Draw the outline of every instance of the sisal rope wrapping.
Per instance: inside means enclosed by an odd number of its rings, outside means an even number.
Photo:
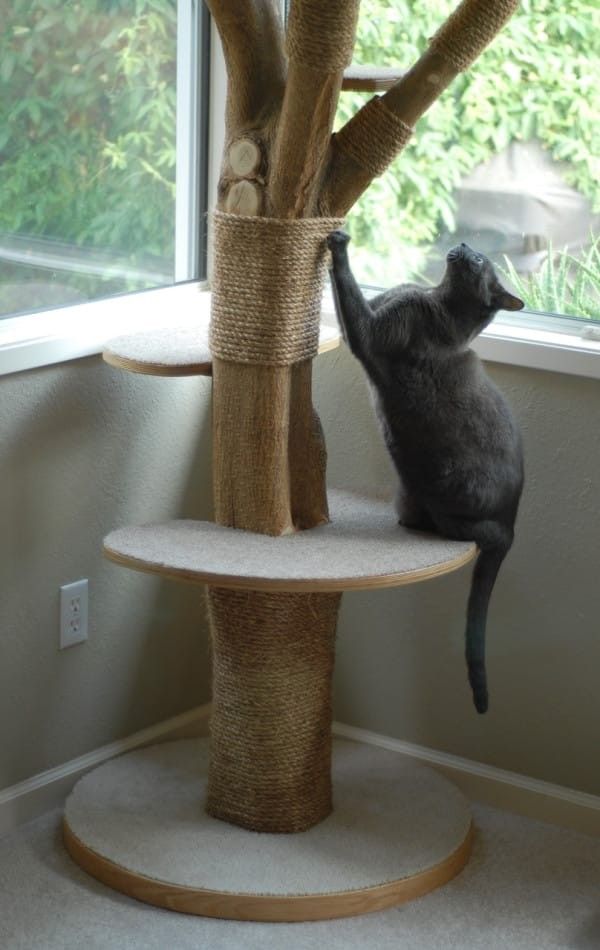
[[[385,172],[390,163],[405,146],[409,140],[413,130],[388,108],[381,97],[376,96],[367,102],[334,137],[334,144],[349,156],[372,177],[377,177]]]
[[[341,71],[352,62],[353,51],[360,0],[296,0],[291,4],[286,41],[287,51],[290,61],[327,73]]]
[[[464,0],[432,38],[430,46],[459,71],[464,71],[471,65],[502,28],[519,6],[518,0]]]
[[[318,350],[321,296],[325,272],[327,235],[343,223],[343,219],[332,218],[280,219],[227,214],[219,211],[214,213],[215,248],[212,309],[209,342],[213,356],[233,362],[269,365],[286,365],[313,358]]]
[[[336,621],[341,595],[245,592],[209,587],[208,598],[214,656],[213,689],[214,714],[212,720],[207,810],[212,816],[252,830],[275,833],[304,831],[331,813],[331,689]]]

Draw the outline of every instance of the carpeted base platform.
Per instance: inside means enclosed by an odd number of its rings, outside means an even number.
[[[335,742],[333,763],[334,813],[308,832],[291,835],[258,834],[208,817],[203,810],[208,759],[208,740],[191,739],[151,746],[111,761],[81,779],[66,804],[65,841],[72,856],[87,871],[110,886],[140,900],[182,912],[244,920],[283,921],[327,919],[382,909],[421,895],[453,878],[468,860],[471,840],[471,814],[459,790],[431,770],[401,760],[393,753],[344,740]]]

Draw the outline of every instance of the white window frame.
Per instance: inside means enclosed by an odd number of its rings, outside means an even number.
[[[197,255],[198,216],[200,180],[195,146],[197,142],[198,50],[194,39],[201,0],[178,0],[177,159],[176,232],[176,279],[186,283],[23,315],[0,320],[0,375],[99,354],[112,336],[163,325],[166,315],[173,313],[183,322],[192,321],[198,309],[198,294],[208,293],[208,282],[195,281],[193,270]],[[484,360],[600,379],[600,328],[583,323],[555,321],[549,314],[546,326],[501,311],[494,321],[473,343],[473,347]],[[208,208],[214,207],[224,138],[224,112],[226,85],[226,70],[214,23],[211,27],[210,92],[208,131]],[[326,294],[323,305],[323,320],[335,325],[333,306]],[[210,244],[208,250],[208,272],[210,278]]]

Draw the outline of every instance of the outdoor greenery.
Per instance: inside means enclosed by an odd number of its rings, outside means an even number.
[[[88,249],[107,249],[136,266],[150,257],[172,260],[174,234],[176,63],[176,0],[12,0],[4,4],[0,46],[0,234],[38,235]],[[600,6],[596,0],[522,0],[518,14],[468,72],[461,74],[418,124],[414,138],[386,175],[374,182],[349,217],[354,253],[362,278],[374,282],[404,279],[422,270],[428,250],[441,232],[455,229],[455,188],[466,175],[513,142],[537,141],[564,170],[565,180],[590,199],[594,211],[600,212]],[[458,0],[363,0],[354,62],[408,67],[425,48],[429,39]],[[551,270],[564,275],[563,302],[567,308],[574,270],[572,257],[562,270],[562,258],[535,279],[543,287]],[[366,100],[359,93],[342,94],[337,122],[340,126]],[[590,297],[590,276],[575,287]],[[598,264],[597,256],[580,265],[585,273]],[[529,305],[536,299],[532,282]]]
[[[412,141],[385,176],[374,183],[348,218],[365,280],[404,279],[422,267],[426,250],[440,232],[455,230],[454,190],[462,178],[513,142],[537,140],[556,162],[565,162],[564,179],[590,199],[594,211],[600,211],[600,9],[596,0],[522,0],[521,7],[498,37],[470,69],[457,77],[439,100],[419,122]],[[456,5],[453,0],[418,3],[413,0],[363,0],[354,60],[358,63],[409,67],[427,46],[428,40]],[[342,95],[337,123],[342,124],[366,99],[359,94]]]
[[[595,238],[585,254],[575,256],[564,250],[555,255],[551,246],[547,257],[538,271],[525,277],[519,274],[510,260],[505,258],[505,266],[502,270],[517,292],[532,310],[590,318],[597,317],[600,312],[600,238]]]
[[[1,177],[0,232],[45,236],[89,248],[108,248],[133,263],[149,255],[171,258],[173,253],[175,149],[176,1],[170,0],[12,0],[4,4],[0,40],[0,171]]]

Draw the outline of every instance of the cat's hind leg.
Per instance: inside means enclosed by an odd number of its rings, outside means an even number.
[[[398,523],[406,528],[431,532],[436,530],[433,520],[428,512],[418,500],[412,495],[400,484],[395,499],[395,506],[398,518]]]

